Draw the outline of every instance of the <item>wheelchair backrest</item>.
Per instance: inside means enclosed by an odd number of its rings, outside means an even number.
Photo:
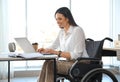
[[[88,53],[89,57],[96,58],[97,58],[101,59],[102,55],[103,45],[105,40],[114,41],[110,38],[107,37],[101,40],[95,41],[92,39],[88,38],[85,40],[87,53]]]

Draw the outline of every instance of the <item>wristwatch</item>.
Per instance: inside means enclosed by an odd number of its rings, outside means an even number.
[[[62,51],[59,51],[58,57],[62,57],[61,56]]]

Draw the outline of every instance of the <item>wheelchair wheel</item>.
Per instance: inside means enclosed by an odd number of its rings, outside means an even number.
[[[81,80],[81,82],[89,82],[89,80],[93,77],[98,74],[105,74],[109,76],[113,81],[114,82],[118,82],[118,81],[114,75],[114,74],[107,70],[102,68],[97,68],[95,69],[94,69],[87,73]],[[96,82],[98,82],[97,80]]]

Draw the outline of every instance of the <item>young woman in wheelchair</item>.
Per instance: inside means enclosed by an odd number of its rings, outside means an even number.
[[[58,55],[59,59],[60,60],[56,60],[56,62],[57,68],[56,66],[57,73],[62,74],[63,74],[67,75],[68,73],[69,68],[71,67],[74,62],[74,60],[75,60],[79,57],[88,57],[88,55],[86,51],[85,44],[85,35],[83,29],[79,26],[78,26],[74,20],[74,19],[70,10],[66,7],[62,7],[58,9],[55,13],[55,18],[59,27],[60,27],[60,30],[56,39],[52,45],[50,47],[46,48],[39,48],[38,51],[39,52],[41,53],[54,54]],[[38,82],[55,82],[53,81],[54,75],[54,70],[52,70],[53,68],[53,61],[47,60],[46,60],[43,65],[41,72],[38,79]],[[60,58],[63,58],[61,61]]]

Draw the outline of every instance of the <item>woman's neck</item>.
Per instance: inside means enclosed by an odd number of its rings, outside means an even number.
[[[64,28],[66,34],[67,32],[70,27],[69,23],[68,26],[67,24]]]

